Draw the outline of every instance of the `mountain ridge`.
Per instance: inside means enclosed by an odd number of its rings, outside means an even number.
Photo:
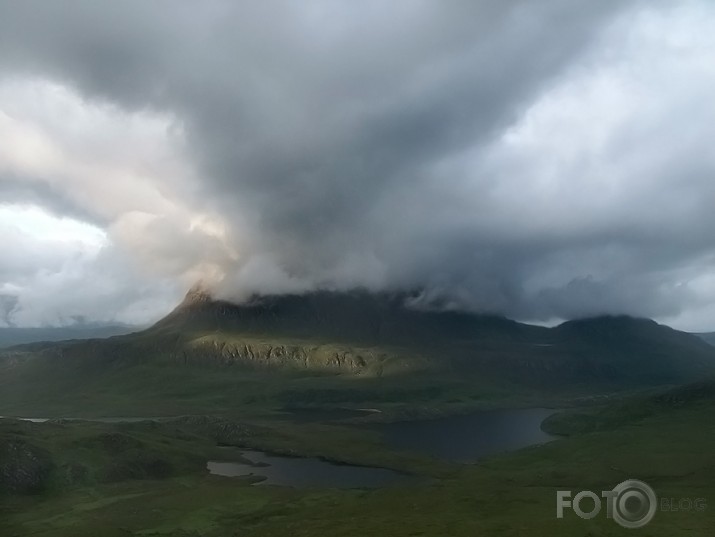
[[[80,357],[94,368],[102,361],[123,364],[152,362],[180,366],[242,366],[251,368],[288,369],[354,375],[382,375],[426,371],[477,376],[494,375],[520,381],[539,378],[546,383],[551,375],[554,382],[581,382],[593,378],[641,384],[677,382],[698,378],[699,374],[715,370],[715,349],[694,335],[678,331],[650,320],[624,316],[606,316],[568,321],[551,328],[520,323],[501,316],[453,311],[433,311],[406,307],[406,294],[375,294],[360,290],[339,293],[323,291],[300,295],[280,295],[255,298],[242,305],[214,299],[204,290],[194,287],[171,313],[143,332],[101,340],[34,345],[24,348],[66,358]]]
[[[274,408],[285,405],[346,404],[364,406],[454,404],[472,405],[486,397],[518,397],[524,393],[562,394],[610,393],[693,382],[715,374],[715,348],[696,337],[647,320],[620,316],[571,321],[552,328],[523,324],[500,316],[416,309],[405,306],[405,295],[375,295],[362,290],[348,293],[320,293],[258,297],[242,305],[209,298],[203,293],[192,293],[167,316],[144,331],[102,339],[28,344],[0,351],[0,409],[36,409],[40,404],[82,412],[88,402],[117,408],[116,412],[158,403],[168,412],[193,412],[198,408],[227,410],[255,404]]]

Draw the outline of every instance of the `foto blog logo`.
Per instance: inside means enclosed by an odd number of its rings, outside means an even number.
[[[557,491],[557,518],[562,519],[564,515],[564,509],[571,508],[577,516],[583,519],[591,519],[599,515],[602,509],[602,503],[606,504],[606,518],[611,518],[622,527],[632,529],[643,527],[653,519],[657,510],[657,498],[653,489],[645,483],[639,480],[629,479],[619,484],[612,490],[602,491],[601,496],[591,491],[582,491],[573,496],[571,491]],[[587,498],[592,500],[594,505],[591,510],[585,510],[582,501]]]

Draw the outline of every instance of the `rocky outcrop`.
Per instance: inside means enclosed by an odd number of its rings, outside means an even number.
[[[357,374],[368,369],[369,365],[377,361],[375,356],[368,352],[362,352],[346,348],[276,344],[267,344],[251,342],[229,342],[207,338],[196,340],[180,349],[174,354],[173,359],[186,365],[244,365],[258,367],[292,367],[304,369],[324,370]]]

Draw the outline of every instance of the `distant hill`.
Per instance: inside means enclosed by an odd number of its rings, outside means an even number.
[[[701,416],[697,427],[708,427],[715,408],[715,378],[707,378],[699,381],[682,385],[655,393],[630,397],[607,405],[567,411],[553,415],[545,421],[544,428],[554,434],[567,435],[613,429],[627,425],[637,423],[649,418],[656,417],[662,418],[667,422],[669,413],[687,411]]]
[[[29,343],[57,341],[79,339],[104,338],[117,335],[127,334],[139,329],[128,325],[90,325],[77,325],[62,327],[45,327],[33,328],[11,327],[0,327],[0,348]]]
[[[701,333],[695,334],[699,337],[708,343],[715,346],[715,332],[710,332],[712,333]]]
[[[597,318],[565,322],[554,329],[560,344],[569,349],[583,360],[598,363],[614,372],[622,369],[626,363],[629,370],[644,377],[670,379],[677,382],[690,379],[697,379],[711,368],[711,357],[714,349],[699,338],[657,323],[653,320],[634,318],[626,316],[606,316]]]

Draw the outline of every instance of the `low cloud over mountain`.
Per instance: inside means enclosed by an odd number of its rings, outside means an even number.
[[[421,301],[535,321],[613,313],[655,317],[685,328],[708,330],[715,311],[715,179],[710,141],[715,139],[715,73],[713,69],[715,6],[705,0],[672,3],[635,1],[377,2],[154,2],[30,1],[20,3],[0,0],[0,232],[5,252],[0,262],[0,294],[8,307],[0,322],[24,325],[62,323],[77,316],[104,321],[146,322],[168,310],[190,283],[202,278],[221,297],[239,300],[252,294],[363,287],[373,290],[424,289]]]

